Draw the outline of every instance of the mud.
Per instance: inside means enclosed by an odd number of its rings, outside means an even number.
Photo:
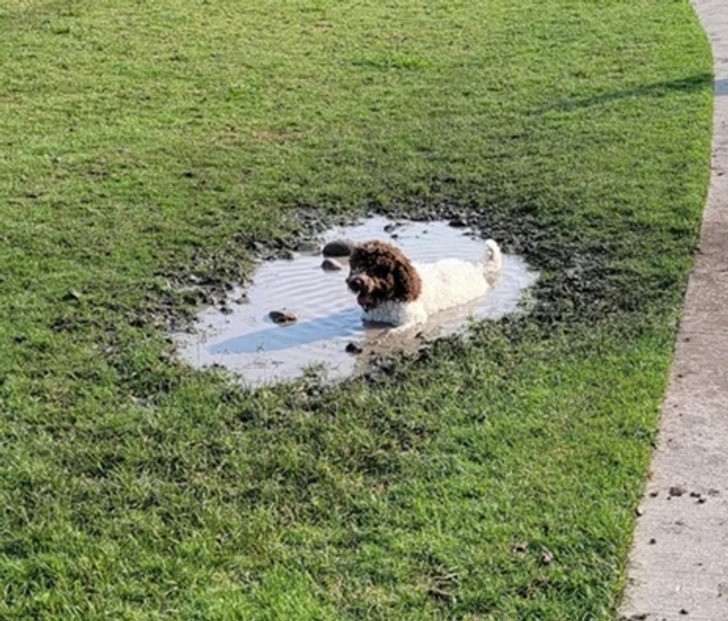
[[[409,257],[416,262],[426,262],[448,257],[479,261],[484,255],[483,239],[464,221],[426,222],[396,221],[376,216],[359,225],[334,227],[323,234],[319,245],[308,245],[303,252],[293,253],[292,258],[265,261],[254,271],[248,287],[235,286],[225,298],[201,313],[189,331],[172,335],[183,360],[196,367],[223,366],[240,377],[245,385],[252,387],[299,377],[309,369],[315,369],[329,379],[340,379],[362,370],[371,357],[393,353],[418,351],[424,341],[465,331],[471,319],[495,319],[526,310],[526,291],[536,282],[536,275],[519,256],[505,254],[501,277],[485,297],[467,306],[441,313],[419,329],[394,335],[384,326],[365,326],[361,320],[361,311],[343,282],[348,269],[346,256],[336,258],[342,270],[331,270],[318,249],[335,240],[362,241],[375,238],[387,239],[402,247]],[[295,316],[296,321],[282,325],[274,323],[270,312],[283,310]]]

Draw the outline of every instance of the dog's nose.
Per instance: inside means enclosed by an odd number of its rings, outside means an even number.
[[[351,290],[355,293],[357,293],[361,290],[363,285],[363,281],[361,277],[357,276],[347,278],[347,284]]]

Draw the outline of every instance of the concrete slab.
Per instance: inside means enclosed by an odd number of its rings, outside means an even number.
[[[626,589],[620,611],[623,620],[670,621],[677,620],[728,621],[728,0],[693,0],[693,4],[710,39],[714,54],[715,100],[711,182],[694,270],[690,277],[668,390],[663,406],[659,441],[653,456],[650,479],[635,533]]]

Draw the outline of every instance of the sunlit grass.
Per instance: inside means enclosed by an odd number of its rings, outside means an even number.
[[[0,617],[56,619],[610,619],[623,580],[623,566],[672,350],[676,321],[707,186],[711,93],[709,47],[687,2],[678,1],[491,0],[487,2],[233,2],[164,0],[155,3],[12,1],[0,7],[0,334],[0,585]],[[368,378],[324,391],[312,381],[247,393],[218,372],[197,373],[175,362],[164,333],[170,318],[191,310],[173,286],[191,275],[220,282],[249,275],[255,247],[275,250],[332,217],[372,211],[467,214],[510,249],[524,254],[542,273],[533,315],[478,327],[467,343],[440,343],[421,361],[398,361]]]

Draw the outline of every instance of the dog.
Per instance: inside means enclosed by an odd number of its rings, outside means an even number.
[[[484,295],[499,275],[502,264],[501,249],[493,239],[485,241],[486,253],[483,261],[479,263],[450,258],[431,263],[413,264],[400,249],[387,242],[376,240],[355,244],[349,257],[350,272],[346,280],[347,287],[357,295],[357,301],[363,310],[363,319],[368,322],[383,323],[402,329],[427,322],[428,317],[440,311],[468,303]]]

